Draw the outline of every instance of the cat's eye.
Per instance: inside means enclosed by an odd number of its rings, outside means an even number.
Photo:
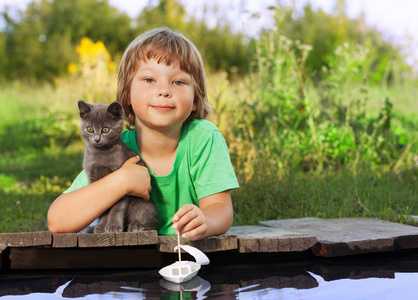
[[[94,129],[93,131],[93,127],[89,126],[88,128],[87,126],[87,132],[89,133],[93,133]]]
[[[110,129],[111,128],[105,127],[103,129],[102,127],[102,132],[105,133],[109,133]]]

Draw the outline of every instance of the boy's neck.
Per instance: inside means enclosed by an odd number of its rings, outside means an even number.
[[[163,132],[142,127],[137,127],[136,134],[136,139],[139,151],[142,157],[154,174],[159,176],[168,175],[172,170],[176,155],[178,146],[181,136],[182,127],[180,126],[178,129],[167,132]]]

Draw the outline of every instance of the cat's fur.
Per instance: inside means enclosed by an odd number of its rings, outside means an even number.
[[[109,105],[105,104],[94,104],[85,102],[81,100],[78,103],[82,136],[86,142],[86,145],[83,165],[89,179],[90,183],[94,182],[119,169],[126,160],[137,155],[134,151],[130,149],[125,145],[120,136],[123,128],[123,109],[121,104],[115,101]],[[116,232],[127,231],[134,232],[138,231],[156,229],[158,225],[158,214],[155,205],[151,199],[147,201],[142,198],[126,195],[100,216],[100,222],[94,229],[94,233],[107,232]],[[139,165],[145,165],[141,159]]]

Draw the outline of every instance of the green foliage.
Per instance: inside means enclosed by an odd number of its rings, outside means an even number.
[[[133,37],[129,17],[109,5],[108,1],[84,0],[58,0],[50,1],[42,0],[30,2],[25,12],[21,13],[18,21],[11,20],[6,10],[3,17],[6,22],[6,29],[1,34],[0,40],[5,47],[0,51],[0,55],[7,59],[1,72],[3,77],[8,79],[45,80],[53,81],[54,77],[66,74],[68,64],[76,59],[75,45],[79,43],[82,37],[87,36],[93,39],[99,39],[105,42],[109,49],[114,52],[121,51],[126,47],[127,41]]]
[[[48,80],[52,82],[57,77],[65,76],[69,62],[74,62],[76,55],[74,48],[83,37],[104,42],[114,60],[120,57],[126,46],[135,36],[152,27],[164,25],[179,30],[191,38],[197,46],[211,71],[225,71],[231,76],[248,72],[248,62],[258,56],[256,43],[263,38],[263,32],[257,37],[251,38],[242,33],[234,31],[232,22],[228,23],[215,7],[213,12],[205,9],[201,20],[187,13],[182,2],[178,0],[165,0],[150,2],[137,17],[133,19],[109,5],[108,1],[88,0],[33,0],[17,20],[12,19],[8,10],[5,10],[2,17],[6,25],[0,36],[0,79]],[[306,5],[301,13],[278,2],[277,8],[273,8],[275,25],[272,30],[292,40],[312,47],[304,61],[304,65],[301,74],[304,78],[311,76],[315,77],[315,83],[322,80],[324,75],[323,69],[336,70],[333,66],[341,56],[336,57],[338,48],[346,43],[355,47],[361,47],[365,55],[361,63],[356,65],[357,72],[371,84],[394,84],[411,75],[411,67],[406,64],[401,50],[383,38],[381,33],[375,29],[367,27],[364,14],[354,20],[347,17],[345,1],[337,1],[334,13],[328,14],[321,10],[313,11],[311,4]],[[209,26],[205,23],[210,18],[216,25]]]
[[[12,20],[7,9],[3,14],[3,19],[6,24],[4,31],[0,32],[0,78],[4,81],[14,80],[37,81],[48,81],[52,82],[58,77],[66,76],[68,64],[76,61],[77,55],[74,48],[84,36],[94,41],[103,41],[113,58],[120,57],[128,44],[139,34],[148,29],[157,25],[165,25],[178,30],[191,37],[201,51],[210,69],[231,71],[231,67],[236,67],[234,72],[247,70],[248,62],[248,47],[243,34],[234,34],[228,24],[218,25],[214,28],[209,28],[203,21],[187,16],[183,5],[175,0],[169,0],[159,1],[155,7],[150,3],[138,16],[135,20],[131,20],[128,16],[109,5],[108,1],[88,0],[38,0],[30,3],[25,11],[21,13],[18,20]]]
[[[294,9],[283,6],[276,10],[275,19],[277,30],[282,34],[293,40],[299,40],[306,44],[310,45],[314,48],[309,54],[306,63],[307,73],[315,76],[316,80],[322,79],[321,74],[322,67],[331,67],[333,56],[337,48],[345,43],[352,45],[362,45],[367,51],[367,55],[362,66],[361,70],[370,84],[390,83],[401,80],[405,76],[404,72],[412,76],[411,67],[406,64],[400,48],[385,40],[380,32],[374,28],[368,27],[365,20],[365,15],[361,14],[358,18],[352,19],[347,16],[345,0],[338,0],[335,5],[334,12],[330,15],[320,9],[315,12],[309,3],[303,8],[303,12],[297,14]]]
[[[233,192],[235,214],[235,225],[253,224],[260,220],[314,216],[323,218],[340,217],[375,217],[398,222],[407,222],[405,215],[416,214],[418,210],[416,194],[418,175],[415,161],[418,156],[416,125],[417,118],[399,113],[400,105],[409,101],[402,94],[385,91],[395,100],[370,98],[375,89],[368,84],[362,67],[367,55],[365,47],[346,44],[339,45],[329,59],[329,68],[324,68],[321,83],[315,86],[304,74],[306,59],[311,48],[280,35],[277,30],[265,33],[256,44],[257,56],[251,73],[241,83],[234,85],[218,84],[215,88],[215,115],[213,119],[221,129],[228,142],[232,160],[241,183],[241,188]],[[375,111],[368,109],[373,102]],[[414,99],[413,90],[408,97]]]

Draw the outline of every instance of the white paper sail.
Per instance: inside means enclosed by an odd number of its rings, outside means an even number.
[[[181,245],[173,247],[175,252],[178,248],[179,247],[194,257],[196,261],[199,265],[208,265],[210,262],[208,257],[200,250],[194,247],[187,245]]]

